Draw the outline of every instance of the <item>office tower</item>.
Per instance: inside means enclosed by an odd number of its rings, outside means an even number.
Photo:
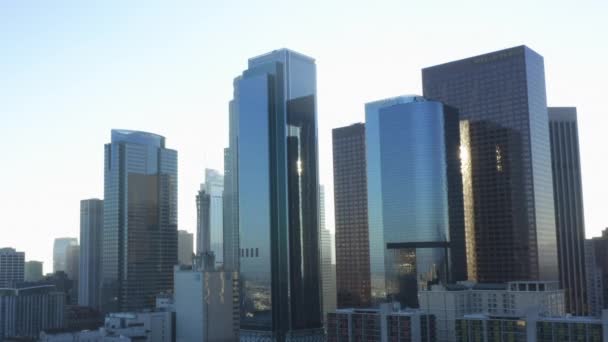
[[[45,285],[43,284],[31,286],[25,284],[17,287],[5,288],[0,291],[0,340],[4,341],[11,337],[18,337],[22,340],[37,340],[39,333],[44,329],[50,329],[63,328],[64,322],[65,298],[63,293],[55,291],[54,285]]]
[[[79,275],[79,267],[80,249],[80,245],[71,245],[67,247],[66,254],[66,273],[68,277],[78,283]]]
[[[104,217],[101,286],[101,307],[103,312],[133,311],[153,307],[155,298],[158,293],[171,290],[173,285],[173,267],[177,262],[177,151],[165,148],[165,137],[151,133],[123,130],[112,130],[111,143],[105,144],[104,203],[103,213]]]
[[[370,271],[367,200],[367,179],[365,137],[365,126],[362,122],[350,126],[333,129],[332,134],[333,154],[335,238],[337,306],[341,308],[356,307],[369,307],[371,303],[370,298]]]
[[[592,238],[589,243],[592,248],[590,252],[595,258],[595,267],[591,268],[595,272],[594,276],[601,278],[596,280],[596,285],[599,283],[601,294],[598,296],[602,299],[597,303],[602,305],[601,309],[608,309],[608,236],[608,227],[602,231],[602,236]],[[599,310],[596,307],[595,312],[597,316]]]
[[[101,273],[102,249],[103,227],[103,200],[97,199],[89,199],[80,201],[80,255],[78,291],[78,304],[82,306],[86,306],[94,308],[99,308],[99,290]]]
[[[191,265],[193,256],[193,234],[188,232],[184,230],[178,230],[178,263],[181,265]]]
[[[323,340],[320,280],[318,198],[318,174],[316,102],[316,66],[313,58],[285,49],[281,49],[250,59],[247,68],[236,82],[234,105],[238,114],[237,165],[238,210],[240,237],[241,322],[241,340],[304,341]]]
[[[11,287],[16,285],[19,283],[24,281],[25,252],[18,252],[12,248],[0,248],[0,288],[5,287]]]
[[[466,264],[462,190],[459,154],[459,124],[457,111],[441,103],[416,96],[404,96],[366,103],[366,129],[369,230],[372,301],[376,303],[387,301],[398,301],[404,306],[418,308],[417,290],[428,288],[431,284],[452,282],[466,279]]]
[[[177,332],[176,341],[181,342],[193,341],[230,342],[238,340],[238,305],[238,273],[219,270],[205,267],[205,262],[199,263],[201,257],[207,257],[211,255],[203,255],[192,265],[175,267],[175,278],[174,292]]]
[[[224,233],[223,228],[224,215],[223,214],[223,193],[224,179],[222,174],[215,170],[209,169],[205,169],[205,183],[201,184],[200,189],[196,198],[197,208],[197,254],[209,253],[210,252],[214,254],[217,267],[223,267],[224,246],[223,237]]]
[[[67,247],[73,245],[77,245],[79,241],[75,238],[71,238],[68,237],[64,238],[57,238],[54,240],[53,255],[53,273],[59,271],[66,271],[66,267]]]
[[[332,261],[333,247],[333,240],[330,231],[326,229],[325,220],[325,198],[324,185],[319,185],[319,228],[320,238],[321,260],[322,301],[323,307],[323,322],[325,320],[327,313],[334,311],[337,307],[336,286],[336,273],[335,265]]]
[[[469,278],[477,281],[498,283],[516,280],[558,280],[557,250],[552,181],[550,144],[546,100],[543,57],[526,46],[512,48],[422,69],[424,96],[444,103],[458,109],[462,123],[461,134],[463,183]]]
[[[24,280],[27,282],[36,282],[42,280],[43,276],[43,262],[39,261],[27,261],[25,263]]]
[[[585,234],[581,176],[576,107],[548,107],[553,181],[555,220],[557,231],[557,247],[560,285],[565,289],[568,313],[583,315],[587,313],[586,296],[585,254],[584,249]]]
[[[597,260],[594,243],[593,239],[586,239],[584,244],[585,254],[585,266],[587,302],[588,315],[597,317],[601,315],[604,305],[603,291],[604,287],[603,282],[603,270],[597,262]]]

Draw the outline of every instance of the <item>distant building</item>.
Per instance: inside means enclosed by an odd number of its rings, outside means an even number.
[[[62,271],[59,271],[52,274],[46,274],[40,282],[32,283],[28,283],[27,286],[47,285],[51,285],[55,286],[55,290],[64,294],[65,300],[66,305],[77,305],[78,301],[77,294],[76,282],[68,276],[66,272]]]
[[[67,265],[67,247],[71,245],[78,245],[78,238],[64,237],[66,238],[57,238],[54,240],[53,253],[53,273],[59,271],[66,271]]]
[[[0,288],[7,287],[12,287],[24,281],[25,252],[18,252],[12,248],[0,248]]]
[[[78,287],[79,273],[80,245],[71,245],[67,247],[66,256],[66,273],[70,279],[74,281],[76,290]]]
[[[576,107],[548,107],[550,134],[554,198],[555,204],[555,219],[557,230],[557,244],[560,284],[565,291],[566,297],[566,310],[570,313],[577,315],[584,315],[588,313],[584,247],[585,239],[585,232],[583,202],[577,118]]]
[[[549,130],[543,57],[526,46],[519,46],[425,68],[422,71],[423,96],[458,109],[463,126],[461,130],[461,142],[465,217],[467,244],[468,279],[484,283],[500,283],[523,280],[559,280]]]
[[[144,312],[111,313],[106,316],[104,326],[105,333],[110,336],[125,336],[134,341],[163,342],[171,342],[175,341],[174,313],[170,311],[155,311]]]
[[[602,237],[595,237],[587,241],[588,246],[593,248],[588,248],[588,253],[592,254],[595,260],[594,263],[590,263],[589,269],[593,272],[592,275],[595,279],[594,289],[601,290],[600,298],[596,301],[596,305],[593,309],[593,313],[598,316],[599,312],[599,305],[601,305],[601,309],[608,309],[608,227],[602,231]],[[597,296],[597,290],[596,293],[591,295]]]
[[[350,126],[333,129],[332,134],[333,156],[335,236],[337,306],[341,308],[358,307],[365,308],[371,306],[370,269],[370,259],[368,221],[367,178],[365,137],[365,126],[362,122]]]
[[[389,342],[435,342],[435,321],[434,316],[419,310],[402,310],[392,307],[393,303],[380,304],[380,309],[340,309],[328,314],[327,331],[327,342],[347,342],[366,341]]]
[[[372,304],[388,301],[398,301],[405,307],[418,308],[417,291],[429,288],[433,284],[444,284],[467,279],[467,273],[461,166],[459,155],[460,140],[458,111],[437,101],[429,100],[419,96],[401,96],[372,102],[365,104],[366,120],[367,182]]]
[[[45,329],[54,328],[63,328],[64,324],[65,297],[63,293],[56,291],[54,285],[47,285],[29,286],[30,285],[13,288],[0,288],[0,340],[3,341],[9,337],[34,338],[38,337],[39,332]]]
[[[445,286],[435,285],[430,289],[419,293],[421,309],[435,316],[437,320],[437,342],[449,342],[456,341],[456,320],[468,314],[482,313],[491,315],[514,316],[522,316],[531,309],[535,309],[543,315],[556,316],[566,315],[564,291],[559,288],[558,282],[541,282],[531,281],[529,282],[510,282],[506,284],[477,284],[466,282]]]
[[[43,262],[39,261],[29,261],[25,262],[25,275],[24,280],[27,282],[36,282],[42,280],[43,276]]]
[[[216,267],[223,267],[224,246],[223,237],[223,222],[224,218],[223,211],[223,193],[224,179],[222,174],[218,171],[210,169],[205,169],[205,183],[201,184],[200,189],[196,198],[197,208],[197,255],[212,252],[215,256]]]
[[[178,198],[177,194],[178,172],[177,151],[165,147],[165,137],[153,133],[113,129],[111,133],[111,142],[105,145],[104,184],[104,219],[101,282],[101,308],[103,312],[131,312],[153,307],[156,294],[171,290],[173,285],[173,267],[177,262],[177,222]]]
[[[595,247],[596,243],[591,239],[587,239],[585,242],[585,268],[587,291],[586,289],[587,296],[588,314],[595,317],[599,317],[604,309],[604,270],[597,262],[598,260],[596,256]]]
[[[191,265],[193,256],[193,234],[187,231],[183,230],[178,230],[178,263],[182,265]]]
[[[321,264],[321,275],[323,299],[323,321],[325,321],[327,313],[330,312],[335,311],[337,306],[336,289],[336,273],[335,265],[332,261],[333,247],[333,240],[330,231],[326,229],[325,220],[325,196],[324,187],[320,185],[319,218],[320,222],[320,226],[319,230],[320,234]]]
[[[104,322],[104,318],[100,311],[90,307],[73,305],[67,305],[65,312],[65,329],[72,330],[92,330],[100,328]]]
[[[456,341],[461,342],[561,342],[575,342],[582,341],[593,342],[608,341],[608,312],[604,313],[601,318],[578,316],[547,317],[539,316],[533,312],[519,317],[515,316],[509,317],[494,316],[483,314],[466,315],[456,321]]]
[[[196,261],[194,266],[180,266],[175,268],[174,303],[176,317],[177,335],[176,342],[200,341],[205,342],[229,342],[238,340],[238,327],[239,311],[237,273],[211,269],[207,269]]]
[[[99,308],[100,285],[101,277],[102,248],[103,228],[103,200],[97,199],[88,199],[80,201],[80,253],[79,268],[78,291],[78,304],[82,306],[86,306],[94,308]]]

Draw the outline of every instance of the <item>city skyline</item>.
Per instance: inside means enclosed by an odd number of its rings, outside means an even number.
[[[608,120],[601,116],[602,87],[592,85],[608,73],[601,63],[608,55],[606,47],[589,44],[595,31],[601,32],[603,23],[587,24],[571,32],[557,24],[578,8],[560,9],[548,20],[550,30],[539,29],[529,34],[524,30],[532,27],[534,15],[542,15],[539,6],[522,15],[522,27],[507,28],[508,20],[498,19],[489,12],[485,21],[498,20],[494,27],[501,38],[483,37],[474,44],[459,46],[442,33],[426,28],[416,28],[443,43],[440,49],[420,44],[414,55],[410,49],[392,45],[393,38],[407,32],[408,25],[384,24],[368,32],[355,27],[363,9],[355,8],[347,15],[345,28],[318,42],[319,30],[305,38],[301,32],[290,29],[262,41],[245,42],[225,55],[218,52],[199,59],[212,40],[209,27],[191,30],[180,40],[172,41],[172,34],[196,24],[191,14],[182,24],[160,35],[160,45],[168,43],[170,52],[152,58],[145,55],[161,48],[151,43],[158,31],[150,33],[135,30],[120,32],[123,38],[113,41],[114,33],[103,33],[103,15],[107,15],[118,24],[117,30],[125,29],[125,19],[136,9],[126,8],[125,13],[113,14],[103,10],[86,26],[83,18],[69,20],[40,37],[21,27],[43,14],[43,6],[25,19],[26,9],[17,9],[4,4],[0,32],[18,33],[7,40],[13,52],[0,58],[7,91],[0,98],[7,119],[0,129],[0,143],[20,145],[8,154],[7,169],[0,171],[2,177],[12,179],[0,203],[9,215],[6,227],[11,227],[10,239],[0,239],[0,247],[13,247],[26,253],[26,260],[44,260],[45,273],[50,271],[53,238],[64,236],[78,236],[78,203],[82,198],[103,197],[103,149],[99,147],[107,141],[110,128],[127,128],[154,132],[166,136],[184,160],[180,160],[179,209],[179,229],[195,232],[196,209],[192,201],[205,168],[223,169],[223,148],[227,146],[228,102],[232,91],[231,80],[243,67],[245,58],[282,46],[315,56],[319,67],[319,134],[320,182],[328,187],[327,227],[333,232],[333,184],[331,156],[331,129],[362,121],[365,101],[407,93],[421,93],[420,68],[524,44],[536,50],[545,57],[549,106],[577,106],[579,113],[586,229],[588,237],[597,236],[608,223],[602,210],[602,195],[608,188],[608,182],[600,177],[608,168],[608,162],[596,158],[592,142],[600,138]],[[58,22],[68,14],[89,13],[87,8],[62,9],[53,12],[33,26]],[[366,45],[350,37],[338,47],[331,47],[336,34],[349,37],[350,29],[372,48],[391,52],[387,55],[368,54]],[[22,210],[31,197],[48,202],[41,215],[25,215]],[[152,6],[136,19],[145,29],[154,23],[162,9]],[[50,126],[51,131],[43,143],[54,151],[53,156],[34,154],[42,142],[31,137],[42,136]],[[68,170],[52,167],[45,173],[33,172],[39,164],[66,163],[78,159]],[[364,81],[360,86],[348,86],[353,67]],[[328,16],[339,8],[332,3],[323,13],[320,25],[329,25]],[[547,38],[555,35],[573,38],[568,46]],[[149,86],[147,72],[159,71],[160,81]],[[454,34],[472,33],[476,28],[464,24]],[[590,15],[600,14],[606,5],[596,4],[595,10],[584,9]],[[125,46],[141,37],[146,38],[132,49]],[[86,57],[70,68],[62,67],[79,57]],[[65,32],[79,25],[85,25],[83,31]],[[229,11],[220,10],[223,19],[233,14]],[[202,39],[201,48],[187,47]],[[264,26],[257,33],[261,36],[271,28]],[[49,55],[48,60],[33,59],[37,55]],[[234,19],[250,18],[239,11]],[[100,70],[92,73],[91,66],[98,63]],[[99,39],[94,45],[88,45],[89,39]],[[235,32],[228,32],[224,37],[229,40]],[[277,8],[274,13],[282,13],[287,8]],[[92,57],[100,51],[107,52],[100,57]],[[36,42],[56,42],[42,44],[34,49]],[[215,70],[218,61],[226,62]],[[594,73],[583,72],[594,67]],[[173,113],[165,118],[160,113]],[[140,63],[137,57],[147,56]],[[23,45],[16,44],[23,37]]]

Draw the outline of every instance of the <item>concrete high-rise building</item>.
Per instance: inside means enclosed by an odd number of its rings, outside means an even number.
[[[11,287],[15,286],[19,283],[24,281],[25,253],[23,252],[18,252],[12,248],[0,248],[0,288],[7,287]]]
[[[73,238],[67,237],[65,238],[57,238],[54,240],[53,253],[53,273],[59,271],[66,271],[67,263],[67,247],[73,245],[78,245],[78,238]]]
[[[99,308],[99,297],[100,293],[99,289],[100,283],[102,255],[103,221],[103,200],[97,199],[89,199],[80,201],[80,254],[78,292],[78,305]]]
[[[79,277],[79,267],[80,249],[80,245],[71,245],[67,247],[66,254],[66,273],[68,277],[78,283]]]
[[[601,266],[597,263],[598,261],[596,256],[594,239],[585,239],[585,266],[587,303],[588,314],[596,317],[600,316],[604,307],[604,279],[603,275],[604,271]],[[607,248],[608,246],[603,246]]]
[[[404,306],[412,308],[418,307],[417,291],[428,288],[432,284],[440,283],[444,284],[466,279],[466,264],[462,185],[459,155],[459,120],[457,111],[441,103],[416,96],[404,96],[366,103],[366,132],[369,228],[372,301],[374,305],[387,301],[398,301]]]
[[[165,148],[165,137],[151,133],[123,130],[112,130],[111,143],[105,145],[104,204],[103,214],[104,218],[101,285],[101,309],[106,312],[133,311],[153,307],[156,294],[171,290],[173,286],[173,267],[177,262],[177,151]]]
[[[183,230],[178,230],[178,263],[181,265],[191,265],[193,257],[193,234],[187,231]]]
[[[469,278],[481,282],[500,283],[519,280],[558,280],[558,270],[551,159],[543,57],[526,46],[512,48],[422,69],[424,96],[459,109],[461,124],[461,151]]]
[[[26,262],[25,263],[25,267],[24,280],[27,282],[37,282],[43,279],[43,262],[39,261],[28,261]]]
[[[25,285],[23,286],[0,289],[0,340],[4,342],[6,338],[11,337],[29,338],[33,340],[37,340],[39,333],[44,329],[63,328],[64,324],[65,298],[64,293],[56,291],[54,285],[37,285],[33,286]]]
[[[325,221],[325,197],[324,186],[320,184],[319,191],[319,226],[320,238],[321,260],[321,271],[323,310],[323,322],[325,320],[327,313],[335,311],[337,306],[336,289],[336,270],[335,265],[332,261],[333,248],[333,241],[331,232],[326,228]]]
[[[572,107],[548,107],[553,179],[553,186],[555,205],[555,219],[557,230],[557,246],[560,283],[566,294],[567,312],[581,316],[587,314],[587,294],[584,245],[585,241],[585,233],[581,175],[579,145],[576,108]]]
[[[240,232],[240,263],[241,301],[240,337],[242,341],[324,341],[321,319],[322,314],[320,280],[318,164],[316,102],[316,65],[312,58],[283,48],[250,59],[247,68],[235,83],[235,98],[233,103],[237,108],[238,135],[236,154],[237,158],[238,224]]]
[[[177,330],[176,342],[196,341],[221,342],[232,342],[238,339],[239,304],[238,299],[238,273],[219,270],[212,267],[208,269],[204,263],[195,262],[193,266],[180,266],[175,268],[174,302]]]
[[[224,178],[222,174],[218,171],[210,169],[205,169],[205,183],[201,184],[200,189],[196,198],[197,208],[197,254],[212,253],[214,254],[217,267],[223,267],[224,253],[223,249],[224,245],[223,237],[224,233],[223,224],[224,219],[223,210],[223,196]]]
[[[590,271],[592,278],[592,289],[590,301],[595,301],[594,306],[590,308],[592,312],[596,316],[600,314],[602,309],[608,309],[608,227],[602,231],[602,236],[587,240],[586,252],[590,258],[594,258],[594,261],[588,261],[588,267],[585,268]]]
[[[365,137],[365,126],[362,122],[350,126],[332,129],[333,155],[335,234],[336,279],[337,295],[337,306],[341,308],[364,307],[369,307],[371,303],[370,296],[370,272],[367,194],[367,179]]]

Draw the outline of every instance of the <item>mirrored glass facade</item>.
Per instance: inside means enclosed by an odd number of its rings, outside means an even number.
[[[368,165],[368,199],[372,302],[377,303],[389,300],[397,300],[408,307],[418,307],[417,290],[428,288],[431,284],[442,283],[466,279],[466,268],[462,192],[459,152],[459,127],[458,114],[455,110],[435,101],[428,101],[421,97],[399,97],[366,104],[366,130]]]
[[[224,261],[224,229],[223,224],[224,220],[223,207],[224,177],[219,171],[210,169],[205,169],[205,183],[201,184],[200,190],[196,198],[197,208],[197,253],[211,253],[214,255],[216,268],[223,269]]]
[[[422,70],[424,96],[442,102],[459,110],[461,120],[465,121],[462,137],[465,195],[465,210],[467,229],[467,245],[472,247],[469,277],[480,282],[505,282],[515,280],[558,280],[557,254],[549,132],[545,91],[544,64],[542,56],[524,46],[513,48],[426,68]]]
[[[173,267],[177,262],[177,151],[165,149],[165,138],[158,135],[144,132],[121,130],[112,130],[112,142],[105,145],[105,161],[104,220],[102,253],[101,306],[105,312],[132,311],[154,307],[155,296],[161,292],[171,290],[173,285]]]
[[[97,199],[88,199],[80,201],[80,253],[78,291],[78,304],[82,306],[88,306],[94,308],[99,308],[99,291],[101,264],[102,254],[101,256],[103,225],[103,200]]]
[[[249,60],[249,67],[237,81],[234,101],[238,115],[237,171],[238,175],[238,224],[240,231],[241,339],[256,336],[278,341],[308,339],[320,334],[321,312],[319,241],[316,97],[316,67],[313,59],[283,48]]]

